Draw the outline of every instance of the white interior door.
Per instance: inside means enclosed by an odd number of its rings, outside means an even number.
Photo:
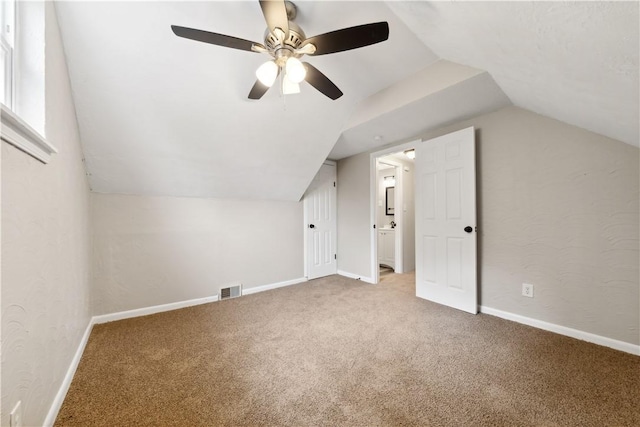
[[[324,163],[307,190],[304,200],[306,235],[307,278],[312,279],[337,273],[336,246],[337,223],[336,218],[336,165]]]
[[[421,143],[416,149],[416,296],[475,314],[477,313],[476,233],[475,141],[473,128],[469,128]]]

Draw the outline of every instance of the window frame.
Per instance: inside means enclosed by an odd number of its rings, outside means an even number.
[[[3,82],[3,100],[0,102],[13,111],[15,107],[15,69],[14,65],[15,49],[15,38],[16,16],[17,0],[2,0],[2,16],[0,32],[0,44],[1,54],[5,56],[4,65],[2,72]]]
[[[11,11],[13,23],[10,33],[6,31],[6,22],[0,22],[3,47],[11,47],[11,105],[6,105],[0,102],[0,139],[5,142],[30,155],[43,163],[48,163],[51,159],[51,155],[59,151],[48,141],[42,135],[46,113],[45,94],[45,81],[46,13],[46,7],[53,7],[43,0],[25,3],[13,0]],[[37,88],[42,90],[40,103],[27,105],[19,100],[33,100],[32,95],[38,92],[30,92],[30,82],[20,79],[21,64],[28,58],[33,58],[33,54],[39,55],[39,63],[42,67],[38,72]],[[34,120],[36,127],[42,126],[41,132],[35,129],[28,119]],[[34,47],[43,49],[39,52],[26,52]],[[25,105],[27,116],[22,116]],[[29,108],[36,104],[36,109]],[[41,114],[36,112],[41,108]],[[37,115],[31,115],[35,110]]]
[[[33,157],[46,164],[50,161],[51,155],[59,151],[34,129],[7,107],[0,103],[0,115],[2,126],[0,126],[0,139],[5,142],[10,144]]]

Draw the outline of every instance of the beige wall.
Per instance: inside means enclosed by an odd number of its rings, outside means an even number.
[[[405,273],[415,270],[415,212],[414,193],[415,195],[414,184],[415,179],[414,162],[402,161],[403,166],[402,170],[403,176],[403,223],[402,227],[403,231],[403,268]]]
[[[480,303],[484,306],[639,345],[640,304],[639,265],[639,152],[637,148],[516,107],[507,108],[419,136],[428,139],[470,126],[476,126],[479,248]],[[369,194],[369,154],[365,153],[338,161],[338,203],[339,253],[354,253],[340,258],[339,269],[357,274],[370,275]],[[531,299],[520,296],[522,282],[535,284],[535,297]]]
[[[94,231],[93,258],[94,314],[98,315],[216,295],[221,286],[241,282],[244,289],[303,278],[303,215],[302,202],[246,201],[165,197],[153,197],[99,194],[93,193],[92,197],[92,222]]]
[[[0,424],[9,426],[9,413],[18,400],[22,401],[23,426],[42,425],[89,321],[90,260],[89,195],[64,56],[52,3],[46,1],[46,136],[59,150],[47,166],[6,143],[2,143],[2,276],[1,300],[2,318],[2,403]]]
[[[368,153],[350,157],[339,161],[337,165],[337,200],[338,270],[363,277],[370,278],[371,274],[371,265],[370,240],[371,236],[370,219],[370,161]]]

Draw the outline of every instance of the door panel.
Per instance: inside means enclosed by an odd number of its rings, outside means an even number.
[[[304,200],[306,222],[307,244],[307,278],[312,279],[337,273],[336,250],[336,170],[335,165],[323,164],[320,170],[310,185],[305,195]]]
[[[423,277],[426,281],[434,283],[438,282],[437,281],[437,251],[436,253],[437,245],[437,236],[433,236],[425,235],[423,238],[423,260],[422,269],[424,273]]]
[[[416,181],[416,236],[416,257],[419,261],[416,271],[416,295],[423,298],[472,313],[477,313],[476,238],[475,150],[474,129],[470,128],[421,143],[416,149],[416,169],[420,178]],[[469,225],[473,230],[468,234],[464,229]]]

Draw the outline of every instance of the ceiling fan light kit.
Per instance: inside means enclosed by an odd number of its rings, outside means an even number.
[[[283,70],[282,89],[284,94],[300,92],[299,82],[305,81],[329,98],[335,100],[343,95],[342,91],[325,75],[310,64],[299,60],[304,55],[314,56],[346,51],[375,44],[387,40],[389,35],[388,22],[379,22],[346,28],[307,38],[301,28],[294,22],[297,12],[296,6],[292,2],[281,0],[259,0],[260,5],[267,24],[264,40],[264,45],[230,36],[206,31],[172,25],[172,30],[177,36],[220,46],[270,55],[272,59],[262,64],[256,71],[257,80],[249,93],[249,99],[260,99],[274,83],[279,74]]]
[[[267,61],[260,66],[256,71],[256,76],[260,81],[260,82],[266,86],[271,87],[278,75],[279,71],[278,67],[274,61]]]
[[[282,93],[285,95],[295,94],[300,93],[300,84],[292,81],[285,75],[282,82]]]
[[[300,83],[305,79],[306,75],[306,70],[304,66],[300,60],[294,57],[287,58],[285,69],[286,67],[286,76],[291,82],[296,83]]]

